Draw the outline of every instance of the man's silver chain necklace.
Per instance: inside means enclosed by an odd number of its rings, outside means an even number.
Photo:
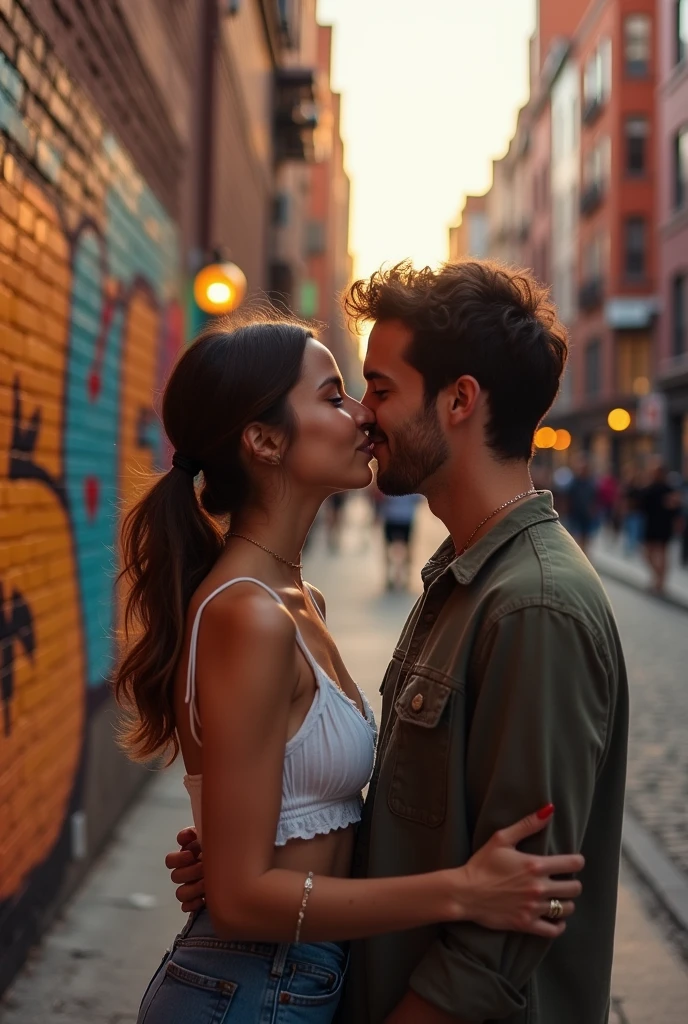
[[[501,511],[522,499],[537,493],[537,489],[533,487],[529,490],[521,493],[499,506],[480,522],[468,539],[461,551],[457,553],[457,558],[465,553],[470,545],[473,539],[482,527]]]

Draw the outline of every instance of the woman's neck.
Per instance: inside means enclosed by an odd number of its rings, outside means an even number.
[[[231,519],[230,533],[249,538],[290,562],[297,563],[301,562],[301,553],[307,536],[322,502],[318,500],[299,502],[292,500],[274,506],[260,507],[247,507]]]

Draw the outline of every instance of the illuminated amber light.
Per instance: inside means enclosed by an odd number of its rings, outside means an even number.
[[[194,281],[194,297],[198,306],[205,312],[213,314],[221,314],[230,312],[238,307],[244,299],[247,288],[247,282],[245,276],[239,267],[232,263],[215,264],[207,265],[199,271]]]
[[[557,433],[553,428],[545,426],[538,429],[535,435],[535,443],[538,448],[544,449],[556,447]]]
[[[610,411],[608,418],[608,424],[611,429],[618,432],[621,432],[627,429],[631,423],[631,415],[627,410],[620,408]]]
[[[558,451],[562,451],[566,450],[570,447],[572,439],[571,434],[566,429],[560,429],[556,431],[556,436],[553,448]]]

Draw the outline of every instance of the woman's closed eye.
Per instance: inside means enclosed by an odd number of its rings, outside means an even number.
[[[338,394],[329,398],[328,401],[336,407],[342,406],[344,400],[342,395]]]

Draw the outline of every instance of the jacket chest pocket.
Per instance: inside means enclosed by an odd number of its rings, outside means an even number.
[[[392,813],[433,828],[441,825],[446,815],[448,765],[454,697],[452,687],[421,674],[412,673],[395,704],[396,720],[390,742],[390,754],[393,759],[392,776],[387,801]]]

